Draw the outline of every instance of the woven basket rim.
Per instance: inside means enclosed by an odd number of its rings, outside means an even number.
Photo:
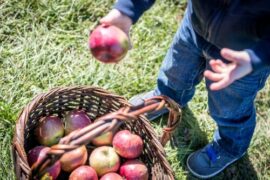
[[[107,97],[115,98],[116,99],[123,105],[127,106],[131,106],[131,105],[127,100],[127,99],[121,96],[99,87],[93,86],[77,86],[63,87],[59,86],[61,87],[56,87],[51,89],[48,91],[37,95],[22,109],[19,115],[17,120],[13,139],[12,144],[12,154],[14,162],[14,166],[18,165],[17,164],[16,153],[18,153],[21,167],[24,171],[31,171],[28,164],[27,157],[24,147],[25,141],[24,137],[26,125],[30,115],[31,111],[38,107],[43,101],[47,98],[56,94],[68,91],[74,91],[78,90],[83,91],[83,90],[90,91],[94,91],[103,94]],[[143,115],[140,115],[140,117],[147,120]],[[163,148],[162,153],[166,154],[165,153],[165,150]]]

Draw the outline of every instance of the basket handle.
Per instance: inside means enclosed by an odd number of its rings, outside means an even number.
[[[88,144],[91,140],[105,132],[118,129],[124,121],[133,120],[138,119],[138,116],[143,114],[147,112],[157,111],[164,107],[168,108],[169,112],[169,116],[168,120],[167,125],[163,130],[163,132],[159,140],[163,147],[168,142],[171,137],[172,132],[174,131],[178,123],[181,118],[181,111],[179,105],[171,99],[165,96],[156,96],[146,100],[141,104],[137,106],[130,106],[124,107],[115,112],[110,113],[103,116],[99,118],[92,124],[86,127],[79,130],[74,131],[60,140],[59,144],[52,146],[46,157],[39,163],[31,167],[33,176],[38,172],[42,172],[39,174],[43,174],[44,170],[58,160],[65,153],[69,151],[73,150],[82,145]]]
[[[167,122],[167,127],[164,128],[159,140],[162,145],[163,146],[167,145],[166,144],[170,139],[172,134],[176,128],[178,123],[181,119],[181,110],[178,104],[167,96],[154,96],[154,97],[144,100],[145,101],[141,104],[135,107],[131,108],[132,109],[139,109],[132,112],[130,113],[136,115],[143,114],[147,112],[157,111],[165,107],[169,110],[169,116]],[[138,108],[141,107],[143,108]]]

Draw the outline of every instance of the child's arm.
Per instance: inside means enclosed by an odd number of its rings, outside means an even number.
[[[129,38],[129,32],[132,24],[136,23],[140,16],[154,4],[155,0],[118,0],[114,6],[114,9],[113,9],[104,17],[99,21],[103,24],[114,25],[118,27],[124,31],[128,36]]]
[[[122,29],[128,36],[130,28],[132,24],[132,22],[131,18],[126,15],[122,13],[118,10],[116,9],[112,9],[107,15],[100,20],[100,23],[110,25],[114,25]]]
[[[253,69],[256,70],[260,69],[266,66],[270,66],[270,34],[270,29],[269,27],[267,32],[269,37],[265,37],[252,48],[246,50],[250,56],[251,57],[251,61]]]
[[[122,13],[131,18],[134,25],[137,21],[143,13],[147,10],[154,4],[155,0],[118,0],[115,5],[114,8],[118,10]]]

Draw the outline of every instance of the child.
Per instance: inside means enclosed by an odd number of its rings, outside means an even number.
[[[131,101],[134,105],[141,99],[147,98],[156,95],[163,94],[168,96],[178,102],[181,107],[184,107],[193,96],[195,91],[195,86],[202,80],[203,74],[206,78],[206,85],[208,92],[208,103],[211,117],[216,121],[218,128],[215,133],[213,141],[201,149],[189,155],[187,162],[187,167],[192,174],[200,178],[210,178],[222,171],[228,166],[243,156],[246,152],[251,140],[254,130],[256,122],[256,114],[254,104],[254,100],[257,93],[264,85],[270,71],[270,2],[266,0],[257,1],[221,0],[208,0],[202,1],[190,0],[180,27],[176,33],[170,48],[161,67],[157,82],[157,88],[154,90],[145,94],[134,97]],[[101,20],[101,23],[108,24],[112,24],[118,26],[128,34],[131,27],[147,9],[149,9],[155,0],[118,0],[115,5],[113,10]],[[167,112],[164,109],[154,114],[148,114],[148,118],[153,119]]]

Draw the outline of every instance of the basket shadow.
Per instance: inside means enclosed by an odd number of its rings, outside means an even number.
[[[175,150],[176,152],[176,158],[174,155],[174,159],[170,160],[169,158],[170,163],[179,163],[179,164],[182,168],[182,169],[186,170],[186,160],[188,155],[194,151],[204,146],[208,142],[207,138],[207,134],[203,131],[200,128],[198,121],[192,112],[189,107],[186,107],[182,109],[182,121],[179,123],[177,128],[173,134],[172,140],[170,142],[170,148],[172,148],[174,152]],[[168,118],[167,114],[159,120],[155,121],[151,121],[151,124],[155,127],[153,128],[165,127],[166,125],[166,121]],[[184,171],[183,174],[187,174]]]
[[[241,179],[250,180],[257,180],[259,179],[256,171],[252,164],[252,163],[249,158],[249,156],[247,153],[246,155],[236,162],[227,168],[222,172],[216,176],[212,178],[209,178],[209,180],[243,180]],[[196,180],[199,178],[196,178],[189,173],[187,179],[190,180]]]

